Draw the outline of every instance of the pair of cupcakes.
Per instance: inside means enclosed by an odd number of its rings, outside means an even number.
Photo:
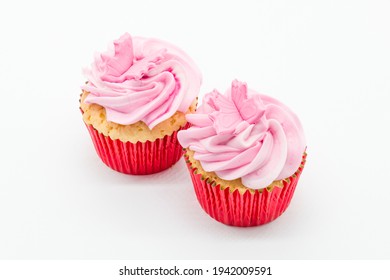
[[[248,89],[245,83],[233,81],[231,88],[224,94],[214,91],[206,95],[197,110],[197,98],[201,84],[201,75],[196,65],[189,56],[175,46],[161,40],[133,37],[126,33],[112,44],[107,52],[96,55],[95,60],[89,69],[83,70],[88,82],[83,87],[79,106],[98,155],[106,165],[119,172],[136,175],[152,174],[169,168],[184,155],[199,203],[210,216],[224,224],[238,226],[254,226],[268,223],[282,214],[290,202],[306,159],[306,146],[302,127],[298,118],[288,107],[275,99]]]

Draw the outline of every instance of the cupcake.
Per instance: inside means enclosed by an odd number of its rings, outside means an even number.
[[[230,89],[224,95],[215,90],[205,95],[203,102],[196,112],[185,116],[191,125],[189,129],[178,133],[179,141],[186,151],[184,155],[198,201],[202,207],[212,218],[227,225],[247,227],[261,225],[272,221],[278,217],[285,211],[289,204],[304,166],[306,157],[306,143],[301,123],[295,114],[286,106],[274,98],[261,94],[247,88],[247,84],[234,80]]]
[[[177,132],[190,127],[184,115],[195,112],[198,95],[201,83],[201,75],[196,65],[188,55],[174,45],[160,40],[137,37],[132,37],[127,32],[114,42],[107,52],[96,55],[91,67],[83,71],[87,81],[81,88],[80,109],[98,155],[106,165],[117,171],[128,174],[152,174],[169,168],[181,158],[183,151],[177,140]]]

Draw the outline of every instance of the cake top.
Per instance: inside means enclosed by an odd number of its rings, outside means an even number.
[[[275,99],[248,89],[246,84],[235,80],[230,89],[223,95],[216,90],[205,95],[202,105],[198,109],[196,113],[187,115],[187,120],[193,125],[189,129],[178,132],[178,139],[182,146],[194,151],[194,158],[200,162],[204,170],[208,172],[214,172],[221,178],[225,180],[233,180],[241,178],[243,186],[253,189],[259,189],[269,186],[273,181],[287,178],[294,174],[300,165],[306,146],[305,138],[301,124],[296,115],[286,106],[279,101]]]
[[[107,120],[124,125],[131,124],[142,121],[151,129],[159,123],[169,118],[178,111],[185,113],[199,93],[201,82],[201,73],[190,57],[177,47],[161,40],[138,37],[131,37],[129,33],[125,33],[109,47],[107,52],[97,54],[90,68],[83,70],[84,74],[88,81],[81,88],[89,93],[84,102],[98,104],[105,108]]]

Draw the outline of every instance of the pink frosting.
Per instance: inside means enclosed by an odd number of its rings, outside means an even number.
[[[306,145],[303,129],[297,116],[286,106],[280,102],[268,96],[257,93],[247,88],[247,84],[234,80],[230,89],[223,95],[215,90],[204,97],[203,103],[194,114],[188,114],[187,119],[193,126],[187,130],[178,133],[179,141],[183,147],[187,147],[194,152],[194,158],[200,162],[205,171],[214,172],[221,178],[227,180],[242,179],[242,183],[249,188],[256,189],[264,188],[276,180],[284,179],[294,174],[300,165]]]
[[[141,121],[145,122],[151,129],[156,125],[172,116],[177,111],[186,112],[198,94],[201,83],[201,75],[197,67],[190,57],[173,45],[160,40],[137,37],[133,38],[127,32],[114,42],[113,46],[105,53],[97,54],[90,68],[83,71],[89,82],[80,88],[91,93],[85,98],[85,103],[96,103],[106,108],[106,120],[125,125]]]

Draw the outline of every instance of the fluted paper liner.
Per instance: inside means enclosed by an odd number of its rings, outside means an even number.
[[[233,190],[229,187],[223,188],[207,178],[202,179],[202,175],[196,172],[197,168],[193,168],[187,157],[187,164],[193,183],[196,195],[199,202],[204,211],[216,220],[227,225],[243,227],[256,226],[268,223],[280,216],[287,208],[293,196],[296,186],[305,164],[306,160],[306,152],[302,159],[301,165],[297,171],[290,177],[283,180],[283,187],[275,186],[271,188],[266,188],[259,190],[246,190],[242,195],[237,188]]]
[[[184,153],[182,148],[177,139],[177,132],[183,129],[187,129],[190,125],[188,122],[185,126],[174,132],[170,135],[151,141],[133,143],[129,142],[123,142],[119,140],[113,140],[108,136],[106,136],[99,132],[91,125],[86,124],[94,145],[96,152],[104,163],[111,168],[121,173],[137,175],[143,175],[156,173],[164,170],[170,167],[178,161]]]

